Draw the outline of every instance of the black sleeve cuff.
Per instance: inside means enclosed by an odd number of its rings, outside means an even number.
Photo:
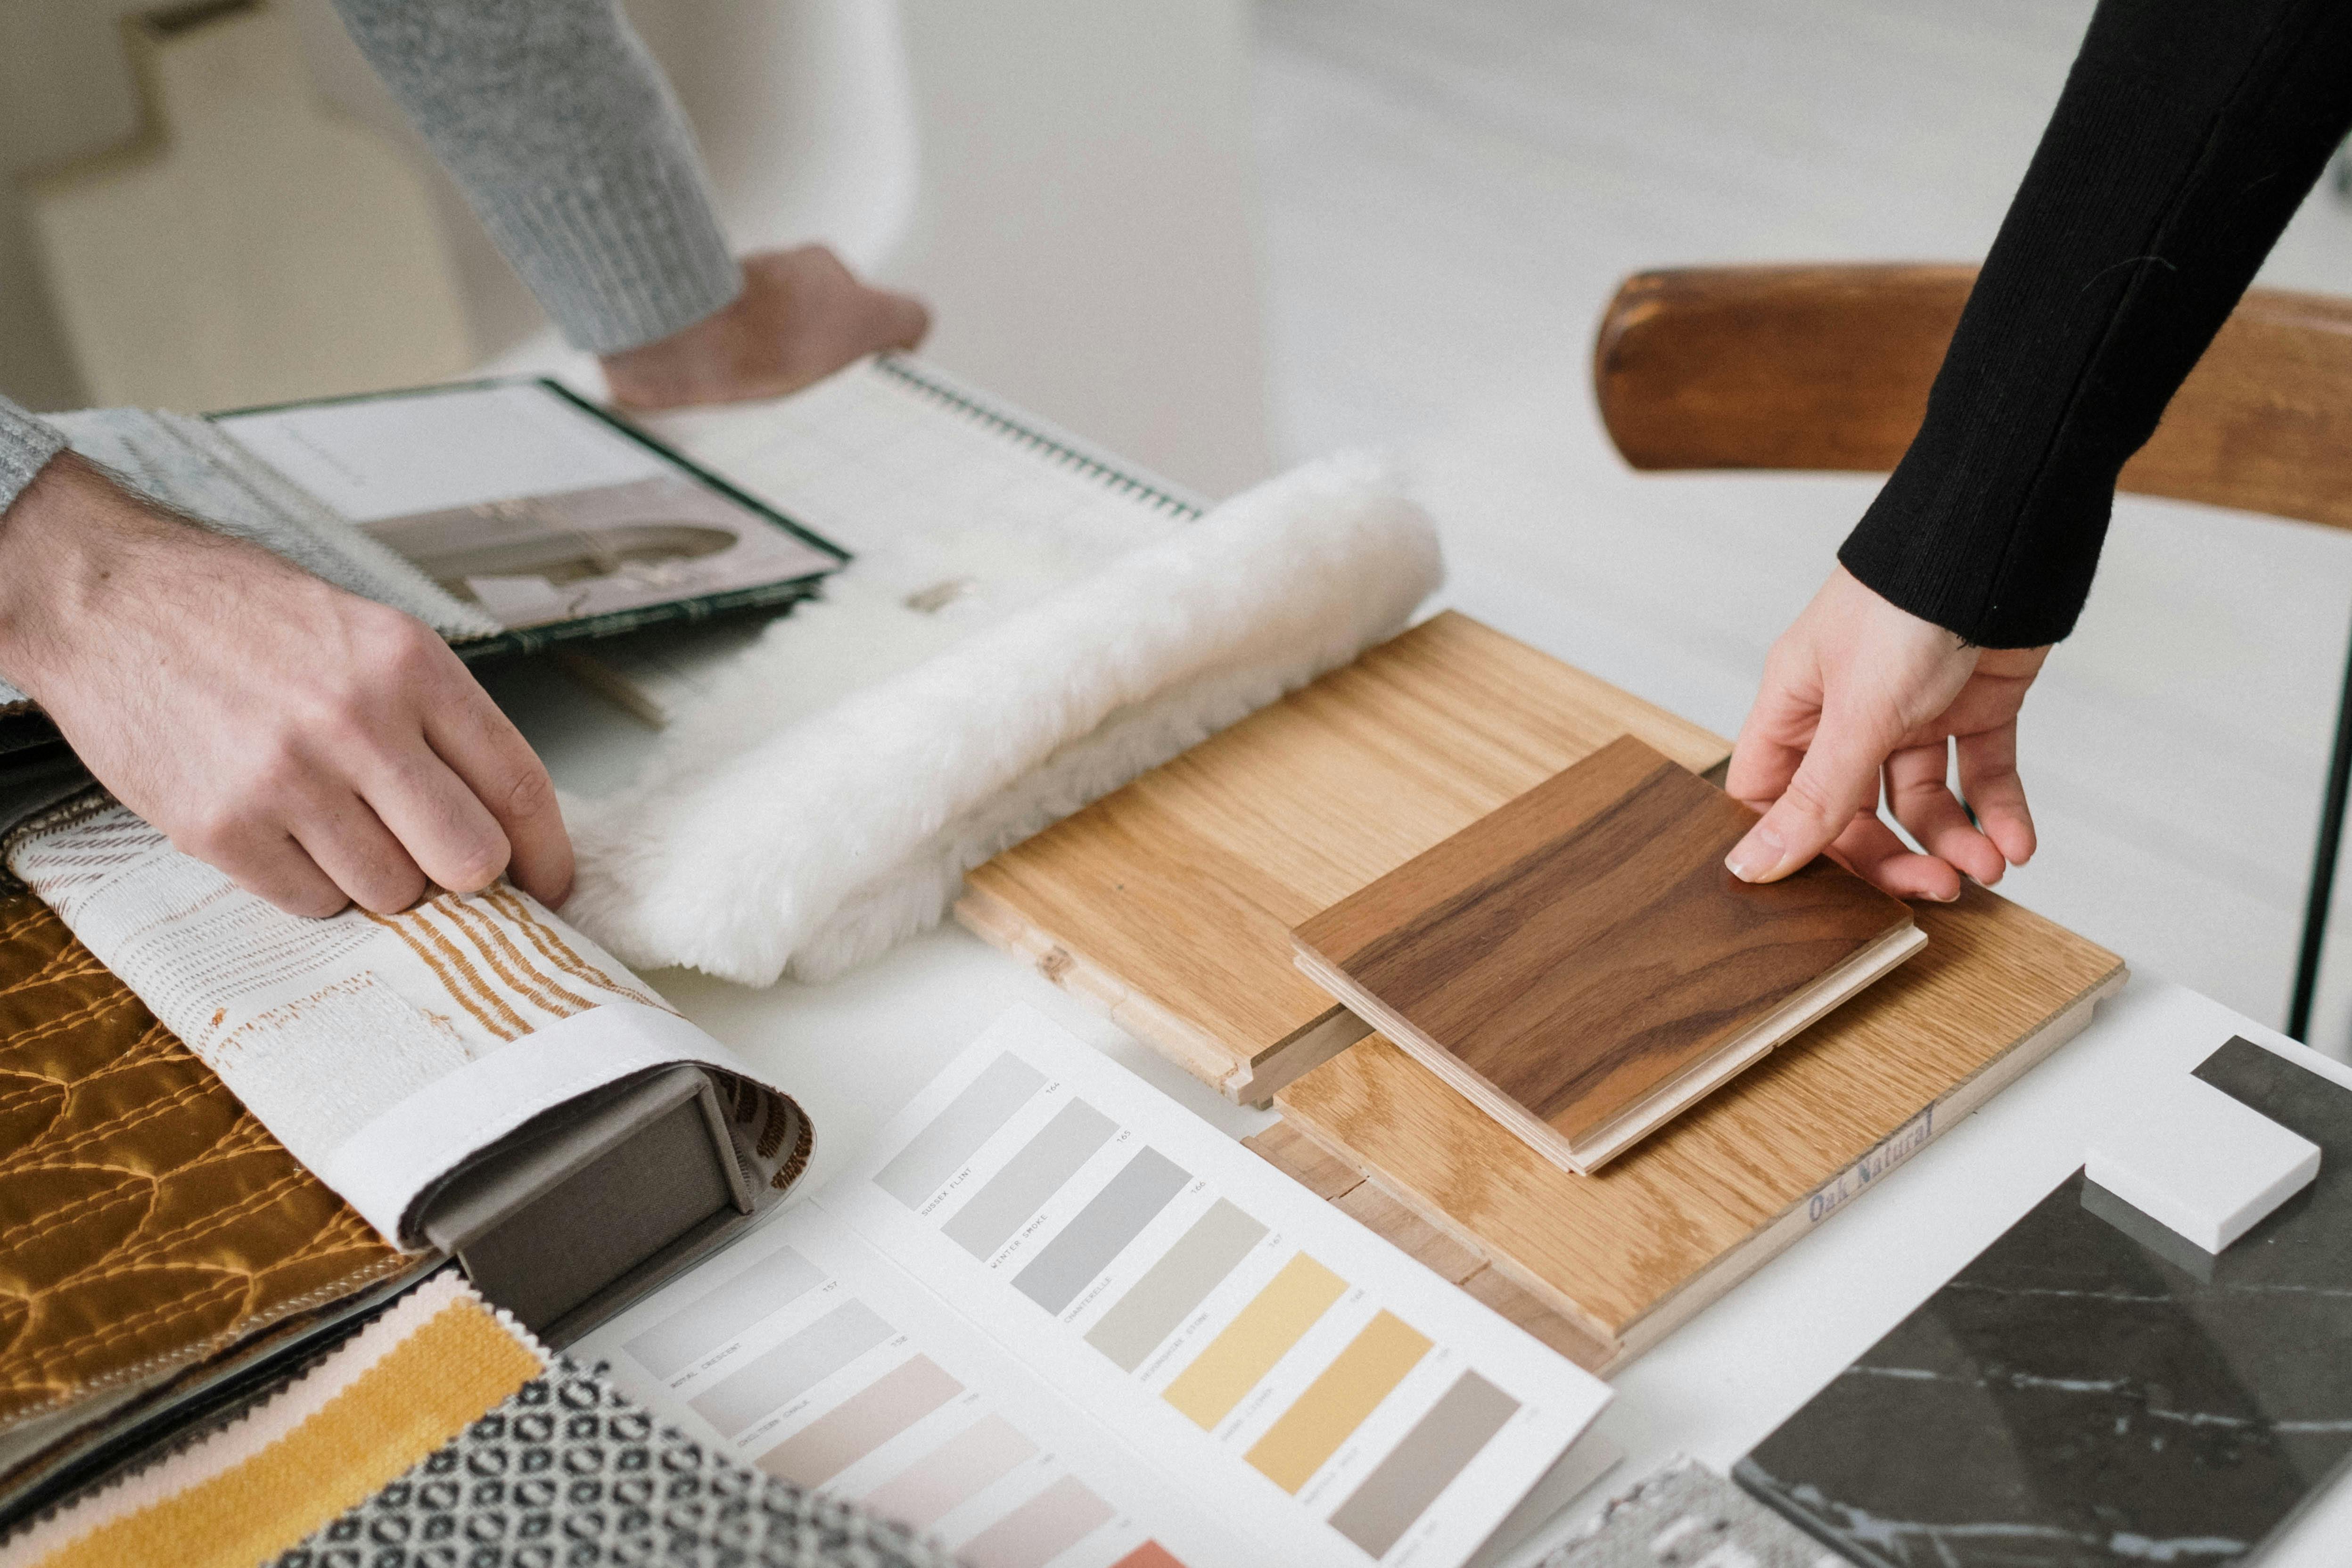
[[[1893,602],[1986,647],[2041,646],[2070,633],[2088,592],[2110,514],[2115,481],[2240,298],[2352,120],[2352,0],[2101,0],[2054,113],[1992,246],[1931,392],[1927,419],[1908,452],[1839,553],[1849,571]]]

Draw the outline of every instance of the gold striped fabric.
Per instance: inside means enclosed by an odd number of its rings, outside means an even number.
[[[186,1568],[248,1568],[274,1558],[404,1474],[547,1368],[546,1353],[483,1302],[453,1270],[433,1277],[274,1397],[199,1443],[55,1514],[0,1550],[6,1568],[125,1568],[151,1564]]]

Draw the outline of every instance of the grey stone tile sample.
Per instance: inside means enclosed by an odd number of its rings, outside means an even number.
[[[2352,1458],[2352,1092],[2243,1040],[2232,1039],[2198,1068],[2197,1076],[2322,1146],[2316,1181],[2200,1270],[2105,1217],[2078,1170],[1756,1448],[1734,1472],[1740,1484],[1859,1563],[1887,1568],[2034,1568],[2156,1562],[2210,1564],[2248,1557]]]
[[[1654,1472],[1624,1495],[1614,1498],[1583,1532],[1544,1559],[1538,1568],[1843,1568],[1843,1560],[1697,1461],[1683,1458]]]

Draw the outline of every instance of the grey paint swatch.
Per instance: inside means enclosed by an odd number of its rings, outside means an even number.
[[[748,1328],[824,1281],[824,1272],[787,1247],[710,1291],[626,1342],[625,1351],[653,1375],[666,1379],[698,1358],[721,1347]]]
[[[1330,1526],[1376,1559],[1382,1556],[1519,1408],[1518,1402],[1474,1372],[1465,1372],[1329,1518]]]
[[[1150,1147],[1140,1150],[1014,1278],[1013,1285],[1049,1312],[1059,1313],[1157,1216],[1191,1179],[1191,1175]]]
[[[940,1113],[873,1178],[877,1186],[911,1208],[918,1208],[947,1180],[1045,1084],[1043,1073],[1009,1053],[999,1056]]]
[[[1115,1123],[1082,1100],[1071,1100],[942,1227],[942,1233],[982,1260],[994,1253],[1114,1134]]]
[[[866,1352],[887,1340],[897,1332],[862,1301],[848,1301],[759,1356],[688,1402],[695,1409],[730,1438],[809,1389]]]
[[[1219,1198],[1113,1305],[1087,1333],[1087,1340],[1123,1371],[1133,1372],[1267,1234],[1267,1228],[1226,1199]]]

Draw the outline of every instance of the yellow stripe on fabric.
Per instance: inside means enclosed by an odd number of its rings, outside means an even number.
[[[1213,1429],[1348,1289],[1344,1280],[1311,1258],[1303,1253],[1296,1255],[1163,1392],[1163,1399],[1204,1429]]]
[[[250,1568],[280,1553],[405,1472],[543,1370],[538,1357],[474,1301],[459,1301],[436,1313],[292,1432],[239,1464],[172,1497],[76,1539],[43,1561],[40,1568],[117,1568],[123,1563],[170,1563],[177,1568]]]
[[[1432,1347],[1431,1340],[1386,1311],[1381,1311],[1244,1456],[1250,1464],[1288,1492],[1297,1493]]]

